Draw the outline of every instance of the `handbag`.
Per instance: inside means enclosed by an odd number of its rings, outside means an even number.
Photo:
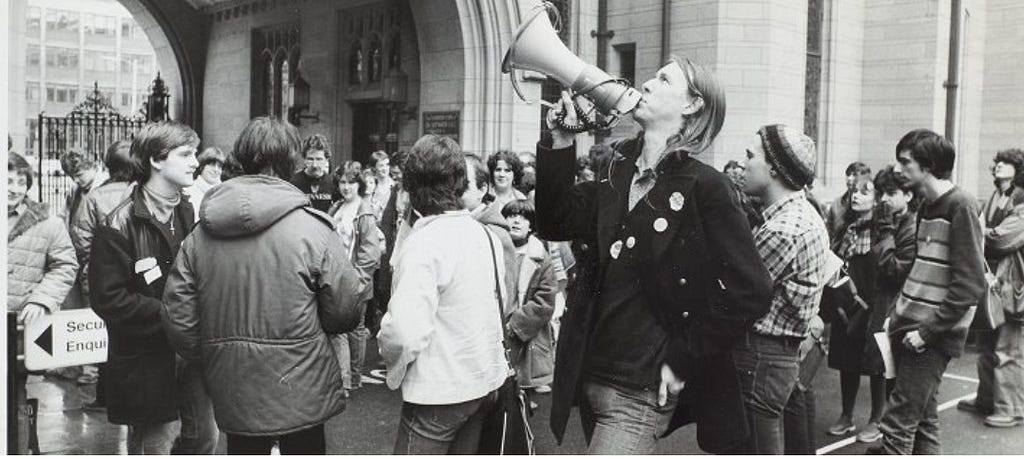
[[[510,374],[497,391],[497,400],[490,412],[486,414],[483,422],[478,450],[478,455],[534,455],[534,437],[528,421],[528,402],[524,391],[519,387],[514,370],[509,359],[510,351],[507,339],[508,334],[504,316],[503,298],[501,294],[496,255],[490,230],[481,225],[487,236],[492,258],[495,287],[495,295],[498,301],[498,314],[502,329],[502,344],[506,361]]]
[[[985,276],[987,287],[979,302],[978,306],[977,323],[981,325],[984,329],[995,330],[1005,322],[1005,311],[1008,305],[1013,302],[1014,298],[1012,286],[1009,287],[1010,292],[1009,299],[1004,293],[1003,283],[992,271],[987,261],[985,261]]]

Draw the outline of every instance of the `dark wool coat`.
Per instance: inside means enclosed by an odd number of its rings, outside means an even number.
[[[115,424],[141,425],[168,422],[178,419],[177,390],[175,379],[176,356],[169,343],[161,321],[161,300],[166,280],[182,239],[194,223],[193,209],[186,199],[181,200],[171,216],[177,235],[171,235],[159,227],[145,204],[141,187],[136,187],[134,192],[110,213],[94,234],[89,272],[90,298],[93,310],[106,322],[109,340],[106,380],[108,421]],[[147,266],[139,261],[155,259],[156,267],[145,272],[140,269]]]
[[[736,198],[731,181],[725,175],[681,152],[671,153],[657,167],[658,179],[643,201],[627,214],[628,193],[641,147],[641,137],[616,143],[609,179],[575,185],[575,147],[552,151],[549,141],[538,142],[537,187],[536,191],[538,236],[550,240],[578,240],[580,246],[588,246],[578,261],[580,273],[568,295],[569,302],[557,343],[551,426],[557,439],[562,439],[570,410],[581,393],[583,367],[599,297],[602,293],[602,278],[611,258],[610,249],[619,233],[635,235],[635,258],[647,303],[653,307],[669,338],[665,361],[687,382],[666,435],[685,423],[696,422],[699,447],[710,452],[726,452],[747,438],[748,428],[738,377],[730,354],[734,344],[770,306],[773,283],[758,254],[747,219]]]

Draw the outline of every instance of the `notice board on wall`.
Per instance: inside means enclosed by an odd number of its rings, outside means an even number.
[[[436,111],[432,112],[422,112],[422,134],[433,134],[451,137],[456,143],[460,142],[460,111]]]

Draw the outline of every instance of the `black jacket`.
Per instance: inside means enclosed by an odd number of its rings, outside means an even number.
[[[609,179],[575,185],[575,149],[553,150],[543,141],[537,145],[537,235],[548,240],[574,240],[594,255],[579,258],[580,275],[568,293],[569,299],[557,346],[551,426],[560,442],[571,407],[581,393],[583,363],[593,324],[595,304],[602,293],[602,281],[614,239],[621,232],[634,236],[643,289],[670,338],[665,361],[687,382],[666,435],[688,422],[696,422],[699,447],[710,452],[726,452],[747,438],[748,430],[742,396],[731,353],[734,342],[770,309],[772,282],[756,250],[747,219],[735,197],[732,184],[725,175],[681,152],[669,154],[657,167],[657,182],[627,220],[627,199],[641,145],[640,138],[616,142]],[[660,218],[668,225],[660,232],[652,228]]]
[[[135,191],[117,206],[96,229],[92,247],[89,275],[91,305],[106,324],[109,340],[106,380],[108,411],[108,419],[110,423],[140,425],[173,421],[178,418],[175,376],[175,354],[170,346],[161,321],[161,300],[166,279],[183,238],[191,230],[194,220],[192,206],[183,198],[172,216],[176,235],[172,235],[160,228],[145,204],[141,187],[136,187]],[[137,263],[150,258],[155,259],[156,267],[145,272],[138,272]]]

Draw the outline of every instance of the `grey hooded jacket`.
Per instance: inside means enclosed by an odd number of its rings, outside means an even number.
[[[274,177],[255,175],[235,178],[209,191],[201,210],[199,224],[183,243],[164,290],[163,319],[172,347],[186,359],[201,359],[206,387],[212,399],[219,428],[229,434],[259,436],[282,435],[319,425],[345,409],[341,371],[326,335],[354,330],[363,314],[367,283],[353,267],[329,216],[310,207],[309,199],[293,185]]]

